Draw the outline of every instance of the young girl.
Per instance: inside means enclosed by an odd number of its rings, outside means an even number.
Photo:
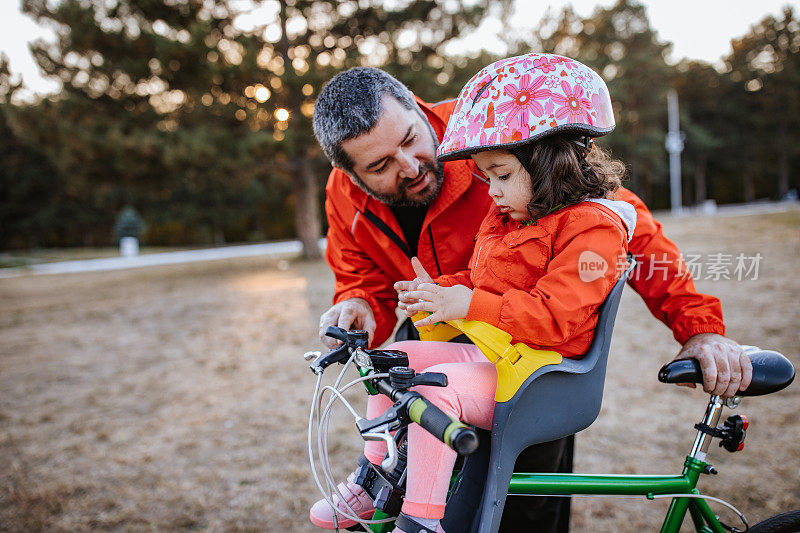
[[[462,90],[438,152],[439,161],[471,157],[490,183],[488,192],[497,206],[483,220],[468,270],[432,280],[415,259],[416,280],[397,282],[400,306],[410,316],[427,313],[414,324],[423,329],[448,320],[460,327],[462,319],[484,322],[511,335],[511,344],[523,343],[530,354],[548,356],[580,357],[588,350],[597,321],[598,309],[623,271],[619,267],[636,222],[633,206],[612,199],[625,168],[592,143],[592,138],[609,133],[615,126],[606,85],[598,75],[577,61],[549,54],[529,54],[492,63],[474,76]],[[388,347],[407,352],[412,369],[447,373],[449,386],[415,388],[451,417],[490,430],[495,401],[506,400],[530,373],[519,375],[498,389],[499,360],[474,345],[431,341],[404,341]],[[409,451],[406,497],[395,532],[439,531],[456,453],[414,423],[408,433]],[[352,509],[365,519],[372,513],[372,501],[351,478],[338,487]],[[332,530],[334,511],[323,499],[311,508],[312,523]],[[391,405],[390,399],[378,394],[369,398],[367,416],[372,419]],[[384,457],[386,445],[372,440],[365,445],[365,457],[377,465]],[[339,527],[348,527],[355,523],[340,516]]]

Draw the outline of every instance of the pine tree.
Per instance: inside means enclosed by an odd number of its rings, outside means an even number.
[[[42,22],[54,24],[60,39],[53,45],[38,43],[33,51],[44,73],[62,80],[64,91],[45,111],[63,123],[49,131],[31,129],[30,142],[40,142],[62,175],[70,177],[107,219],[127,203],[138,206],[152,231],[175,235],[174,221],[179,221],[181,238],[198,239],[192,228],[209,228],[217,241],[241,225],[285,224],[281,202],[289,195],[296,230],[307,257],[319,256],[321,181],[329,169],[316,144],[310,124],[314,99],[324,82],[340,70],[357,65],[387,66],[422,97],[455,96],[456,66],[442,59],[444,43],[478,24],[492,1],[483,0],[468,8],[431,1],[413,1],[385,6],[380,2],[345,2],[314,0],[256,1],[251,12],[236,11],[241,4],[224,0],[64,0],[56,4],[41,0],[24,0],[24,10]],[[57,134],[67,141],[54,148],[45,142]],[[269,205],[271,213],[259,214],[256,205]]]
[[[790,185],[798,186],[797,179],[792,183],[792,170],[800,163],[800,150],[798,146],[800,126],[800,23],[791,7],[786,7],[779,18],[768,16],[753,26],[748,34],[732,41],[732,51],[725,59],[729,79],[739,90],[739,101],[741,105],[737,114],[741,129],[748,137],[738,146],[749,155],[748,185],[750,189],[771,196],[783,197],[789,190]],[[748,199],[756,197],[754,192]]]
[[[617,123],[616,130],[601,141],[628,165],[631,180],[630,187],[652,205],[666,206],[666,194],[655,194],[655,185],[666,191],[666,154],[664,144],[666,128],[666,97],[671,71],[665,61],[670,45],[660,42],[650,25],[644,6],[632,0],[620,0],[611,8],[597,8],[590,17],[580,18],[569,6],[556,15],[549,14],[542,20],[534,33],[535,41],[527,46],[577,59],[589,66],[601,75],[608,85]]]

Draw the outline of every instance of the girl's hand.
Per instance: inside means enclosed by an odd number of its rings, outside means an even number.
[[[414,326],[425,326],[448,320],[465,318],[471,301],[473,291],[462,285],[458,285],[450,287],[443,287],[430,283],[421,283],[416,290],[408,292],[407,297],[417,300],[417,302],[406,306],[406,312],[410,317],[421,311],[432,313],[428,316],[416,322]]]
[[[417,276],[414,280],[399,281],[394,284],[394,288],[398,293],[399,308],[408,314],[408,305],[414,304],[419,301],[415,298],[408,297],[409,291],[415,291],[423,283],[433,283],[433,279],[426,271],[417,257],[411,259],[412,266]],[[414,313],[407,315],[411,317]]]

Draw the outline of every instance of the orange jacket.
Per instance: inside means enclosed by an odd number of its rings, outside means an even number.
[[[397,321],[397,294],[393,287],[395,281],[415,278],[410,259],[396,241],[404,242],[403,232],[389,206],[368,196],[342,171],[334,169],[327,180],[325,208],[329,226],[327,234],[326,258],[336,277],[334,303],[353,297],[366,299],[373,311],[378,325],[372,343],[378,346],[390,336]],[[425,269],[433,276],[457,272],[465,268],[473,251],[474,238],[485,215],[493,204],[488,194],[488,185],[471,160],[461,160],[444,164],[444,181],[437,197],[427,211],[420,234],[417,254]],[[417,101],[440,140],[443,135],[455,100],[432,107]]]
[[[354,184],[344,172],[334,168],[328,178],[325,204],[328,223],[326,258],[335,276],[334,303],[356,297],[365,299],[373,310],[377,324],[373,345],[380,345],[390,336],[397,321],[396,309],[397,295],[393,288],[394,282],[415,277],[409,259],[397,242],[404,243],[402,232],[390,208],[369,196]],[[636,232],[628,247],[640,262],[639,272],[646,273],[630,283],[644,299],[653,314],[672,329],[677,340],[682,343],[692,335],[705,332],[724,333],[720,303],[716,298],[697,293],[690,278],[680,276],[686,270],[676,246],[662,235],[660,224],[654,220],[646,207],[632,192],[621,189],[617,198],[631,202],[637,210]],[[484,217],[494,205],[488,194],[488,185],[470,159],[444,163],[445,179],[440,193],[426,214],[418,246],[418,256],[426,270],[433,276],[456,273],[466,268],[473,251],[475,236]],[[438,137],[442,138],[456,100],[432,106],[417,100]],[[658,274],[664,273],[665,282],[655,276],[647,280],[654,257],[658,262]]]
[[[512,220],[495,209],[488,214],[477,235],[475,250],[467,270],[438,278],[436,282],[444,286],[462,284],[474,290],[466,319],[487,322],[512,335],[512,343],[523,342],[532,348],[556,351],[566,357],[582,355],[588,350],[597,321],[599,308],[625,268],[628,236],[628,229],[617,213],[603,205],[587,201],[556,211],[527,226]]]
[[[676,340],[682,345],[693,335],[704,333],[716,333],[724,336],[725,329],[720,301],[715,297],[697,292],[692,278],[677,246],[663,234],[662,226],[652,215],[641,199],[629,190],[620,187],[615,198],[626,201],[635,207],[637,214],[637,223],[633,239],[629,242],[629,250],[639,264],[629,278],[629,285],[642,297],[652,314],[671,329]]]

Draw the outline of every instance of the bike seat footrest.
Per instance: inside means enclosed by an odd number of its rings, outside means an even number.
[[[394,483],[377,467],[368,461],[363,455],[359,460],[359,467],[356,471],[354,483],[360,485],[373,501],[376,509],[379,509],[388,515],[395,516],[400,513],[403,501],[404,494],[404,490]]]

